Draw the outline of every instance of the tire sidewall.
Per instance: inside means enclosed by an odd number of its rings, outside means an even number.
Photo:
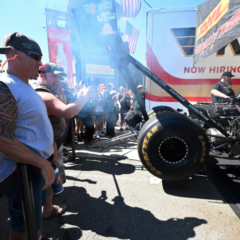
[[[201,131],[200,127],[191,121],[186,117],[180,114],[176,113],[164,113],[159,116],[156,116],[150,119],[143,127],[140,133],[139,138],[139,142],[138,149],[140,158],[143,164],[147,169],[152,174],[165,180],[176,180],[185,179],[192,175],[202,167],[208,154],[208,149],[205,136],[203,131]],[[176,135],[183,139],[186,142],[189,149],[188,159],[179,164],[170,164],[161,159],[158,152],[158,148],[161,141],[168,136],[172,136]]]

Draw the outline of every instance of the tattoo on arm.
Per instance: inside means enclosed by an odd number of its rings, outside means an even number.
[[[4,137],[12,140],[13,142],[13,134],[15,126],[18,111],[17,108],[17,104],[12,94],[7,86],[2,82],[0,82],[0,137]]]

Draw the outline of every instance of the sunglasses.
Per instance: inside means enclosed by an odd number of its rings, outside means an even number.
[[[21,50],[21,52],[25,53],[26,54],[32,58],[37,61],[41,61],[41,57],[42,58],[39,54],[34,53]]]

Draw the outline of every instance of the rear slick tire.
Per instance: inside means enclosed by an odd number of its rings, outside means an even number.
[[[174,112],[168,112],[153,117],[146,122],[140,132],[138,144],[138,152],[140,159],[145,167],[151,174],[164,180],[175,181],[186,179],[198,172],[204,165],[208,156],[209,150],[208,138],[203,130],[199,125],[185,116]]]
[[[147,112],[149,117],[149,119],[159,114],[161,114],[167,112],[177,112],[177,111],[170,107],[166,106],[158,106],[154,107]]]

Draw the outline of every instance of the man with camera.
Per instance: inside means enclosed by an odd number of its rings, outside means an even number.
[[[235,95],[235,93],[233,89],[232,88],[231,78],[234,77],[236,77],[230,72],[224,72],[221,77],[221,80],[215,84],[213,86],[211,92],[212,101],[213,103],[217,103],[220,99],[234,97]]]

